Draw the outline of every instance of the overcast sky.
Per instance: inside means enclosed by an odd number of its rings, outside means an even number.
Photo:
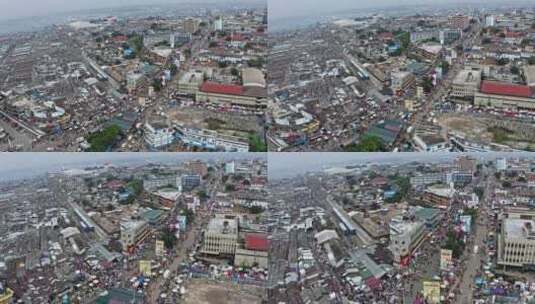
[[[327,152],[325,153],[269,153],[268,158],[268,162],[269,174],[271,178],[290,177],[294,175],[317,171],[330,167],[344,166],[349,165],[376,163],[403,163],[415,161],[432,163],[437,162],[450,161],[464,153],[452,153],[448,152],[432,153],[421,153],[417,152],[413,153],[339,153]],[[515,158],[527,157],[531,158],[535,158],[535,153],[520,152],[516,153],[510,153],[491,152],[487,153],[467,153],[475,158],[482,159],[493,160],[498,157]]]
[[[38,174],[72,168],[78,168],[87,166],[100,165],[108,163],[119,165],[127,163],[135,165],[141,165],[150,162],[179,162],[196,159],[211,160],[252,159],[262,158],[267,159],[266,155],[262,153],[155,153],[54,153],[14,153],[0,152],[0,180],[8,180],[29,177]]]
[[[296,16],[301,16],[341,11],[350,9],[369,8],[375,8],[389,6],[396,6],[429,4],[455,4],[478,3],[510,4],[513,3],[531,3],[527,0],[268,0],[268,7],[270,18],[284,18]],[[532,5],[535,2],[531,1]]]
[[[163,4],[198,3],[227,3],[246,2],[249,0],[234,0],[230,1],[226,0],[0,0],[0,20],[13,19],[21,17],[40,16],[53,13],[74,11],[79,10],[99,8],[103,8],[138,5]],[[254,3],[259,1],[250,1]]]

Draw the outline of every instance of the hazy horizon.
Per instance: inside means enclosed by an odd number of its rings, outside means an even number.
[[[198,159],[205,160],[215,160],[219,159],[223,160],[242,159],[267,159],[266,154],[246,153],[190,152],[177,153],[157,152],[136,152],[114,153],[71,153],[67,152],[61,153],[12,153],[4,152],[0,154],[0,181],[13,180],[27,178],[48,172],[62,169],[79,168],[96,165],[103,165],[107,163],[118,165],[130,164],[134,162],[141,164],[149,162],[169,162],[174,161],[179,162]]]
[[[256,4],[264,1],[261,0],[202,0],[198,1],[192,0],[94,0],[90,1],[80,0],[26,0],[21,2],[6,0],[0,0],[0,20],[3,21],[13,20],[30,17],[40,17],[57,14],[75,12],[86,10],[99,9],[112,9],[122,7],[157,5],[188,4],[224,4],[247,3]]]
[[[335,167],[349,165],[376,163],[396,163],[400,164],[415,161],[428,163],[449,161],[461,155],[469,155],[476,158],[485,160],[494,159],[498,157],[505,157],[510,159],[517,158],[535,158],[535,154],[528,152],[499,152],[477,153],[456,153],[448,152],[426,153],[415,152],[395,153],[373,153],[329,152],[319,152],[315,153],[305,152],[284,152],[280,153],[269,153],[268,158],[268,169],[269,177],[275,179],[286,178],[310,172],[317,172],[328,167]]]
[[[318,14],[333,14],[331,13],[351,10],[396,7],[422,5],[435,5],[439,6],[448,5],[456,5],[460,6],[475,5],[490,5],[494,6],[503,4],[504,6],[530,4],[535,6],[534,1],[520,0],[491,0],[487,1],[479,0],[442,0],[438,2],[435,0],[377,0],[369,1],[339,0],[335,1],[321,0],[294,0],[290,1],[280,0],[268,0],[268,13],[271,20],[281,19],[293,17],[317,15]]]

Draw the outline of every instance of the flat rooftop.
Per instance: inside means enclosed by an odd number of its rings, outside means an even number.
[[[504,227],[505,237],[516,238],[528,238],[527,232],[530,231],[531,237],[535,239],[535,231],[532,229],[535,229],[535,221],[531,220],[519,219],[505,219],[503,223]]]
[[[210,221],[207,228],[208,232],[212,233],[229,234],[236,234],[238,230],[238,221],[234,218],[229,219],[225,218],[215,218],[211,220]]]
[[[475,84],[479,85],[481,82],[481,71],[467,70],[463,70],[458,73],[453,81],[453,84],[460,85]]]

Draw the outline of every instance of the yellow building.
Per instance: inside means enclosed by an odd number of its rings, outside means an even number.
[[[11,289],[7,288],[3,294],[0,294],[0,304],[7,304],[11,303],[13,296],[13,292]]]

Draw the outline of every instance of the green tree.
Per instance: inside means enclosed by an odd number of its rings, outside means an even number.
[[[450,68],[450,64],[446,61],[442,61],[441,66],[443,73],[443,74],[447,74],[448,73]]]
[[[426,93],[430,93],[432,91],[433,87],[433,81],[432,77],[427,76],[422,79],[422,84],[423,88]]]
[[[127,187],[131,188],[133,192],[134,195],[138,196],[142,193],[143,189],[143,182],[140,180],[135,179],[135,180],[130,181],[127,185]]]
[[[144,46],[144,40],[143,36],[136,34],[132,35],[129,40],[129,45],[132,46],[133,50],[138,54],[143,50]]]
[[[169,250],[173,248],[175,245],[177,241],[176,235],[174,233],[167,225],[166,227],[162,229],[161,233],[160,238],[164,243],[165,248]]]
[[[251,134],[249,137],[249,151],[252,152],[267,152],[267,146],[263,139],[258,135],[256,134]]]
[[[251,67],[258,68],[262,68],[265,63],[265,62],[264,58],[260,57],[256,58],[258,59],[251,59],[248,61],[248,65]]]
[[[252,206],[249,208],[249,212],[253,214],[259,214],[264,212],[264,208],[263,208],[260,206]]]
[[[204,190],[200,190],[197,192],[197,196],[198,195],[200,200],[204,202],[205,201],[209,198],[208,194]]]
[[[358,144],[354,143],[344,147],[344,152],[385,152],[386,148],[383,142],[379,137],[370,135],[365,135]]]
[[[94,133],[88,136],[87,140],[90,145],[89,152],[104,152],[111,148],[111,147],[117,140],[120,133],[120,127],[114,124],[110,126],[99,132]]]
[[[155,91],[157,92],[161,91],[162,87],[162,82],[160,78],[155,78],[157,79],[153,79],[152,86],[153,86]]]
[[[458,237],[454,231],[450,230],[447,234],[446,246],[445,244],[444,248],[447,249],[452,250],[452,254],[454,258],[458,259],[462,254],[464,250],[465,246],[465,244],[462,238]]]

